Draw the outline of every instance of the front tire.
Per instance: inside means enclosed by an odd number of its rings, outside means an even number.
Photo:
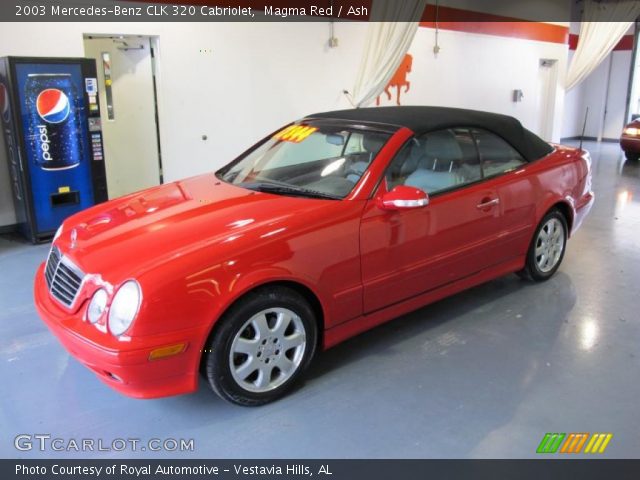
[[[552,277],[558,269],[564,256],[568,235],[568,227],[566,218],[559,210],[555,209],[547,213],[538,225],[528,251],[524,269],[516,273],[522,278],[533,280],[538,282],[547,280]]]
[[[308,302],[291,288],[277,286],[262,288],[248,294],[231,307],[220,319],[220,323],[206,349],[205,370],[210,387],[222,398],[233,403],[246,406],[258,406],[275,400],[287,393],[309,365],[315,353],[318,335],[315,314]]]

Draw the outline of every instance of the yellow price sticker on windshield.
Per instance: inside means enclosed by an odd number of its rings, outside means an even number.
[[[277,140],[286,141],[290,142],[297,143],[301,142],[314,132],[318,130],[318,128],[304,125],[292,125],[280,131],[272,137]]]

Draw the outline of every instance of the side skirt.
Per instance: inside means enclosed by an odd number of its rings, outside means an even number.
[[[454,282],[424,293],[375,312],[348,321],[325,331],[324,336],[324,349],[330,348],[358,334],[437,301],[504,275],[512,273],[522,269],[525,262],[525,256],[513,259]]]

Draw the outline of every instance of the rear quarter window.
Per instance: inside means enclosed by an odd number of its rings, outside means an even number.
[[[515,170],[526,163],[523,157],[507,142],[498,136],[490,132],[482,130],[474,129],[472,132],[477,144],[484,177],[490,177]]]

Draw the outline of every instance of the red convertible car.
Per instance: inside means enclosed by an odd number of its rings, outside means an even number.
[[[621,136],[620,141],[621,148],[625,153],[627,160],[632,161],[637,161],[640,157],[640,119],[636,119],[627,125],[626,125]]]
[[[201,372],[213,390],[226,400],[244,405],[259,405],[280,397],[300,378],[316,352],[429,303],[514,271],[536,282],[552,277],[562,261],[568,237],[579,227],[593,202],[590,158],[586,151],[546,143],[509,116],[458,109],[407,106],[345,110],[312,115],[273,133],[218,171],[128,195],[88,209],[66,220],[54,238],[47,261],[40,266],[35,277],[35,303],[42,318],[68,351],[111,387],[131,397],[148,398],[194,392]]]

